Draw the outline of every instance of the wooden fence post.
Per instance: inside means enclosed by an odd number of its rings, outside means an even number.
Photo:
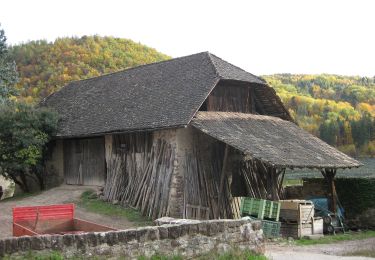
[[[330,198],[329,208],[331,212],[336,213],[337,205],[337,198],[336,190],[334,182],[334,178],[336,174],[336,169],[325,169],[321,171],[321,172],[327,182],[329,188]]]

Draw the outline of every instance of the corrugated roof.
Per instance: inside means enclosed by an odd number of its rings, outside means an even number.
[[[73,82],[64,87],[59,91],[46,98],[41,104],[54,108],[59,114],[61,118],[57,136],[64,137],[70,137],[87,136],[115,132],[122,132],[138,130],[146,130],[175,127],[186,126],[220,79],[237,80],[262,85],[275,100],[273,89],[266,85],[265,81],[207,52],[184,57],[137,67],[99,77]],[[280,100],[276,97],[280,112],[288,114]]]
[[[348,168],[361,166],[362,164],[343,153],[302,129],[292,122],[269,116],[239,113],[223,112],[198,112],[191,123],[194,127],[211,136],[243,152],[247,155],[277,167],[300,168]]]

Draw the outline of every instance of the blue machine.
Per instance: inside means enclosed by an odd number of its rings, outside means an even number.
[[[311,201],[312,201],[314,205],[315,209],[315,215],[323,218],[324,226],[324,230],[325,232],[334,234],[339,230],[345,232],[343,221],[344,219],[344,209],[338,205],[337,204],[336,214],[330,211],[328,205],[329,205],[328,200],[328,198],[324,197],[311,197],[307,199]]]

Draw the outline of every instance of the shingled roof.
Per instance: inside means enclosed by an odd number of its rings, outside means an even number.
[[[61,118],[57,136],[64,137],[93,136],[106,133],[123,132],[139,130],[148,130],[186,126],[212,90],[220,80],[235,80],[248,82],[265,88],[272,94],[273,89],[266,84],[264,80],[249,73],[207,52],[204,52],[188,56],[137,67],[118,72],[89,79],[72,82],[44,100],[42,105],[54,108],[59,114]],[[282,113],[287,112],[278,98],[279,105],[284,109]]]
[[[198,112],[191,123],[194,127],[211,136],[241,151],[245,154],[252,158],[258,159],[273,166],[285,168],[349,168],[363,165],[314,136],[302,129],[292,122],[269,116],[228,112]]]

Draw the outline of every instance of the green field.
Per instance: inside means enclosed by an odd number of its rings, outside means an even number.
[[[375,178],[375,158],[362,158],[357,160],[361,162],[365,165],[358,168],[348,169],[344,170],[340,169],[337,172],[337,177],[340,178]],[[308,169],[301,169],[303,170],[297,169],[293,170],[287,169],[285,177],[287,179],[291,179],[314,178],[322,178],[322,175],[319,170],[315,169],[314,170]]]

